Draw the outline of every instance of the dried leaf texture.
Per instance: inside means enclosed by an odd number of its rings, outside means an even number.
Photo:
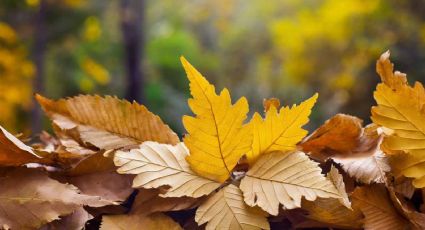
[[[245,97],[240,98],[235,104],[232,104],[229,92],[226,88],[221,91],[220,96],[215,93],[215,87],[208,82],[187,60],[182,57],[181,60],[190,82],[190,90],[192,97],[188,102],[191,109],[196,116],[195,117],[187,116],[183,116],[183,124],[188,133],[184,138],[184,142],[190,151],[190,156],[186,157],[192,169],[200,175],[219,182],[223,182],[229,178],[232,170],[242,156],[249,150],[252,140],[249,127],[242,125],[247,116],[248,108],[248,103]]]
[[[277,109],[281,108],[280,107],[280,100],[277,98],[271,98],[267,99],[264,99],[263,102],[264,112],[267,112],[272,106],[276,108]]]
[[[127,101],[108,96],[104,97],[87,95],[82,95],[72,98],[62,99],[55,101],[36,95],[36,98],[55,125],[65,130],[76,129],[82,141],[89,143],[101,149],[115,149],[127,146],[139,144],[145,141],[156,141],[161,143],[174,144],[179,142],[177,135],[166,125],[162,121],[160,118],[149,111],[143,106],[135,102],[131,103]]]
[[[140,189],[135,199],[130,213],[133,214],[143,214],[147,215],[153,213],[158,212],[175,211],[189,209],[197,207],[202,199],[197,199],[189,197],[178,197],[180,198],[172,197],[160,197],[160,191],[157,189]]]
[[[61,217],[61,218],[50,223],[42,227],[40,230],[60,230],[64,229],[69,230],[80,230],[84,228],[86,222],[89,220],[93,218],[93,216],[91,215],[81,207],[76,210],[71,214],[67,216]]]
[[[333,198],[319,198],[314,201],[315,202],[305,201],[302,202],[302,208],[309,212],[308,217],[309,218],[334,227],[345,228],[361,228],[363,224],[363,215],[359,209],[352,209],[350,201],[346,192],[345,186],[342,175],[338,171],[333,165],[330,171],[327,175],[327,178],[334,184],[342,198],[337,199]]]
[[[264,155],[257,161],[242,180],[240,187],[243,192],[245,202],[251,206],[257,205],[272,215],[277,215],[279,210],[279,204],[283,204],[284,209],[292,209],[301,207],[301,201],[302,197],[310,201],[314,200],[318,197],[327,198],[331,197],[336,198],[342,198],[335,186],[325,176],[321,174],[321,169],[318,164],[312,161],[302,152],[273,152]]]
[[[197,209],[195,218],[196,222],[200,225],[207,223],[206,230],[219,229],[229,229],[234,230],[241,229],[270,229],[270,227],[266,217],[267,214],[260,209],[247,206],[243,201],[242,191],[234,185],[228,185],[210,197]]]
[[[169,217],[165,215],[160,213],[156,213],[148,216],[138,214],[128,215],[119,215],[103,216],[101,225],[100,230],[138,230],[142,229],[163,230],[180,230],[182,229],[178,223],[177,223]]]
[[[28,163],[34,163],[42,161],[41,157],[36,154],[31,147],[28,146],[11,134],[6,130],[0,126],[0,166],[17,166],[22,165]]]
[[[309,136],[300,144],[304,151],[309,153],[313,158],[321,160],[326,160],[327,158],[337,154],[349,155],[359,144],[359,140],[362,133],[362,122],[359,118],[343,114],[338,114],[326,121],[326,122]]]
[[[257,113],[255,113],[250,123],[253,130],[253,137],[252,148],[247,154],[248,162],[252,165],[260,155],[270,152],[276,151],[295,150],[297,142],[301,141],[308,132],[301,127],[309,121],[309,117],[312,108],[317,100],[318,94],[315,95],[303,102],[297,106],[295,105],[291,107],[281,107],[278,113],[278,108],[271,106],[265,115],[265,120]]]
[[[378,84],[376,91],[374,93],[374,97],[378,105],[372,108],[372,119],[374,123],[390,129],[393,131],[391,135],[385,137],[383,145],[385,152],[389,154],[400,151],[405,151],[407,154],[398,158],[396,163],[397,173],[400,173],[407,177],[415,178],[413,183],[415,187],[425,187],[425,128],[425,111],[424,107],[425,99],[425,91],[422,85],[417,82],[413,87],[409,86],[406,79],[406,75],[398,72],[393,73],[393,66],[389,59],[389,52],[383,54],[377,63],[377,71],[380,75],[383,83]]]
[[[111,203],[102,201],[97,197],[79,194],[77,188],[71,185],[63,184],[51,179],[43,172],[38,170],[24,169],[6,169],[0,173],[0,223],[8,226],[12,229],[32,229],[37,228],[58,218],[69,214],[85,205],[96,207],[112,204]]]
[[[388,160],[385,154],[377,148],[371,156],[349,157],[350,158],[342,157],[333,157],[333,161],[341,165],[345,172],[347,172],[350,176],[354,178],[358,181],[362,183],[368,184],[373,183],[386,183],[386,173],[391,170]]]
[[[409,229],[409,222],[400,215],[392,204],[385,187],[377,184],[361,187],[356,188],[356,189],[352,195],[353,202],[353,206],[357,207],[364,213],[365,219],[364,227],[366,230],[385,229]]]
[[[199,176],[191,170],[185,159],[188,155],[188,151],[184,144],[180,143],[174,146],[152,142],[144,142],[139,149],[133,149],[128,152],[122,151],[115,152],[114,160],[115,164],[119,167],[118,172],[124,174],[137,174],[133,182],[133,187],[153,188],[158,188],[164,186],[169,186],[165,194],[162,194],[163,197],[178,197],[187,196],[196,198],[209,194],[220,186],[220,184],[212,180]]]

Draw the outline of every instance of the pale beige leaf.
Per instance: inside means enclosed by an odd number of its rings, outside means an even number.
[[[338,199],[341,204],[350,209],[351,209],[351,203],[348,197],[343,179],[343,177],[339,172],[337,168],[335,168],[332,164],[331,168],[332,169],[328,172],[327,177],[334,185],[341,197],[341,198]]]
[[[333,157],[334,162],[340,164],[344,170],[346,172],[352,177],[358,181],[362,183],[368,184],[373,183],[386,183],[386,173],[391,170],[388,160],[385,154],[378,148],[378,149],[373,150],[373,155],[367,156],[363,155],[359,155],[359,157],[351,156],[353,157]]]
[[[104,97],[87,95],[82,95],[72,98],[62,99],[55,101],[36,95],[37,100],[41,105],[54,124],[64,130],[77,130],[80,138],[84,142],[92,144],[101,149],[116,149],[127,146],[136,145],[149,140],[156,141],[162,143],[177,144],[179,140],[176,134],[166,125],[162,122],[160,118],[149,111],[143,106],[135,102],[131,103],[127,101],[108,96]]]
[[[260,209],[247,206],[243,201],[242,191],[234,185],[230,184],[209,197],[197,210],[195,218],[196,222],[200,225],[207,223],[206,230],[219,229],[227,229],[231,230],[244,229],[270,229],[266,216],[268,215]]]
[[[387,229],[409,229],[409,223],[404,217],[399,214],[395,208],[392,203],[385,187],[379,184],[375,184],[367,186],[357,188],[352,195],[353,206],[358,207],[362,211],[365,216],[365,222],[364,227],[366,230]]]
[[[2,127],[0,125],[0,166],[17,166],[22,165],[28,163],[32,163],[43,162],[43,159],[34,152],[32,148],[26,145]]]
[[[128,152],[124,151],[119,151],[115,153],[114,159],[115,165],[119,166],[118,172],[124,174],[137,174],[133,182],[133,187],[138,188],[142,187],[147,189],[152,188],[158,188],[164,186],[169,186],[169,189],[160,196],[167,197],[178,197],[187,196],[196,198],[209,194],[220,186],[221,184],[212,180],[199,176],[192,171],[185,159],[189,154],[188,150],[182,142],[174,146],[147,141],[143,143],[138,149],[133,149]]]
[[[13,229],[32,229],[37,228],[58,218],[69,214],[85,205],[94,207],[98,207],[111,204],[110,202],[106,202],[97,197],[80,194],[76,187],[66,184],[62,184],[48,177],[46,173],[35,169],[21,169],[5,169],[0,172],[0,223],[8,226]]]
[[[197,207],[202,199],[197,199],[189,197],[160,197],[160,191],[157,189],[139,189],[138,193],[135,199],[130,212],[132,214],[143,214],[147,215],[151,213],[159,212],[174,211],[189,209]]]
[[[177,223],[169,217],[161,213],[151,214],[152,215],[146,216],[141,214],[119,215],[103,216],[101,225],[100,230],[138,230],[142,229],[153,230],[180,230],[182,229],[178,223]]]
[[[245,201],[248,205],[253,206],[257,205],[272,215],[277,215],[279,210],[279,204],[283,204],[284,209],[292,209],[301,207],[301,201],[302,197],[313,202],[318,197],[327,198],[331,197],[336,198],[342,198],[335,186],[325,176],[321,174],[321,169],[316,162],[311,161],[303,152],[273,152],[261,156],[242,180],[240,187],[243,192]]]

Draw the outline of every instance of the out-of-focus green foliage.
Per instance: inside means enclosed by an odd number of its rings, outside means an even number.
[[[312,116],[314,125],[338,111],[352,114],[368,120],[372,100],[371,90],[377,81],[374,70],[374,63],[379,54],[390,48],[399,68],[412,70],[410,79],[418,78],[425,75],[425,14],[425,3],[420,1],[396,0],[350,0],[342,1],[332,0],[282,1],[226,0],[204,1],[146,0],[144,11],[145,17],[141,29],[144,42],[144,57],[140,61],[145,78],[146,104],[175,128],[181,130],[180,117],[189,111],[183,102],[188,93],[186,78],[178,60],[179,56],[183,55],[203,72],[219,88],[225,85],[231,89],[235,97],[247,94],[252,106],[260,110],[262,97],[278,96],[284,104],[291,104],[304,98],[316,91],[320,92],[319,102]],[[120,1],[84,0],[44,0],[48,3],[47,18],[47,42],[45,64],[46,68],[45,85],[48,96],[57,98],[82,93],[114,94],[123,97],[126,83],[122,33],[120,26]],[[0,1],[0,19],[8,24],[17,35],[21,47],[33,47],[34,15],[41,0]],[[19,94],[20,102],[27,106],[31,98],[29,94]],[[26,116],[16,116],[16,109],[9,109],[11,116],[23,122]],[[25,80],[18,85],[31,89],[31,80]],[[16,58],[27,60],[28,54],[15,52]]]

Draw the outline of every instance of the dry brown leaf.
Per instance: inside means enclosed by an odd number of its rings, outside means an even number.
[[[147,215],[156,212],[175,211],[189,209],[197,207],[202,199],[197,199],[189,197],[159,197],[160,191],[157,189],[140,189],[136,197],[132,206],[130,213],[139,214],[143,214]]]
[[[103,201],[98,197],[79,194],[79,192],[76,187],[66,184],[62,184],[48,177],[46,173],[40,170],[19,168],[15,169],[9,169],[5,168],[0,173],[0,223],[8,226],[13,229],[30,229],[37,228],[58,218],[67,215],[80,208],[84,205],[88,205],[94,207],[98,207],[111,204],[110,202]]]
[[[153,230],[180,230],[182,229],[179,224],[169,217],[161,213],[151,214],[151,215],[147,216],[140,214],[121,215],[117,215],[103,216],[101,225],[99,230],[138,230],[142,229]]]
[[[270,98],[268,99],[264,99],[263,102],[264,111],[266,112],[271,108],[269,107],[273,106],[277,109],[281,108],[280,107],[280,100],[277,98]]]
[[[82,160],[73,168],[67,173],[68,175],[73,176],[84,175],[94,173],[109,171],[115,171],[116,168],[112,159],[108,157],[104,157],[103,152],[98,152],[96,153],[91,155],[87,157]]]
[[[209,179],[199,176],[191,170],[189,165],[185,159],[189,153],[184,144],[180,143],[174,146],[147,141],[142,144],[139,149],[133,149],[128,152],[122,151],[116,151],[114,158],[115,165],[119,166],[118,172],[124,174],[137,174],[133,182],[133,187],[138,188],[142,187],[147,189],[154,188],[159,188],[163,186],[169,186],[165,193],[160,195],[164,197],[178,197],[187,196],[197,198],[209,194],[220,186],[221,184]]]
[[[313,158],[323,160],[337,154],[351,154],[352,150],[356,148],[359,144],[360,137],[362,133],[362,120],[353,116],[342,114],[338,114],[327,121],[304,140],[300,145],[305,152],[310,152],[310,154]]]
[[[91,215],[81,207],[81,208],[76,209],[72,214],[62,217],[61,218],[50,223],[39,229],[42,230],[60,230],[64,229],[69,230],[80,230],[84,227],[86,222],[94,217]]]
[[[398,193],[409,199],[411,199],[415,191],[415,187],[412,184],[412,180],[411,178],[401,177],[400,178],[396,178],[394,182],[394,192]]]
[[[344,170],[346,172],[352,177],[358,181],[362,183],[368,184],[373,183],[386,183],[386,173],[391,170],[388,160],[385,154],[378,148],[373,151],[373,155],[368,156],[362,154],[357,157],[353,156],[348,158],[344,157],[339,157],[337,156],[333,158],[334,162],[340,164]]]
[[[142,105],[140,105],[135,102],[131,103],[127,101],[108,96],[104,97],[96,96],[84,95],[55,101],[45,98],[40,95],[36,95],[37,100],[41,105],[54,124],[64,130],[77,130],[80,138],[84,142],[89,143],[101,149],[116,149],[127,146],[136,145],[149,140],[155,141],[163,143],[175,144],[179,142],[179,138],[168,126],[164,124],[160,118],[149,111]]]
[[[358,207],[362,211],[365,216],[365,220],[364,227],[366,230],[387,229],[408,229],[409,223],[404,217],[399,214],[393,205],[385,187],[379,184],[374,184],[368,186],[360,187],[356,188],[352,195],[353,206]]]
[[[32,148],[26,145],[21,141],[7,131],[2,127],[0,125],[0,166],[17,166],[29,163],[43,162],[43,159],[34,152]]]
[[[260,209],[247,206],[243,201],[242,191],[234,185],[230,184],[209,197],[197,210],[195,218],[196,222],[200,225],[207,223],[206,230],[219,229],[229,229],[233,230],[240,229],[270,229],[266,216],[268,215]]]
[[[392,187],[389,187],[389,194],[392,201],[395,206],[400,213],[407,219],[408,219],[411,225],[410,228],[419,230],[420,229],[425,229],[425,214],[416,211],[412,204],[407,201],[402,197],[397,195]]]
[[[303,152],[273,152],[260,157],[242,180],[240,187],[243,192],[245,201],[248,205],[253,206],[258,205],[264,210],[273,215],[277,215],[279,210],[279,204],[283,204],[284,209],[291,209],[301,207],[301,198],[304,197],[308,200],[313,201],[318,197],[327,198],[331,197],[336,198],[342,198],[335,186],[325,176],[321,174],[321,169],[316,162],[311,161]]]

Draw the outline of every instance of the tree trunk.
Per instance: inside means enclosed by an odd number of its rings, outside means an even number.
[[[142,60],[142,55],[144,51],[144,40],[141,34],[141,27],[143,26],[144,16],[144,0],[121,0],[121,27],[125,51],[125,61],[127,76],[126,99],[132,101],[134,100],[140,103],[144,103],[144,92],[143,88],[144,84],[144,76],[140,64]]]
[[[36,74],[33,81],[33,93],[44,94],[44,60],[46,45],[46,25],[45,21],[46,15],[46,4],[47,4],[45,0],[40,0],[39,8],[35,16],[34,25],[35,23],[35,29],[33,50],[33,54],[32,54],[36,69]],[[42,124],[41,120],[42,116],[41,109],[34,97],[33,98],[33,103],[31,115],[31,123],[32,133],[36,134],[40,132],[42,128]]]

